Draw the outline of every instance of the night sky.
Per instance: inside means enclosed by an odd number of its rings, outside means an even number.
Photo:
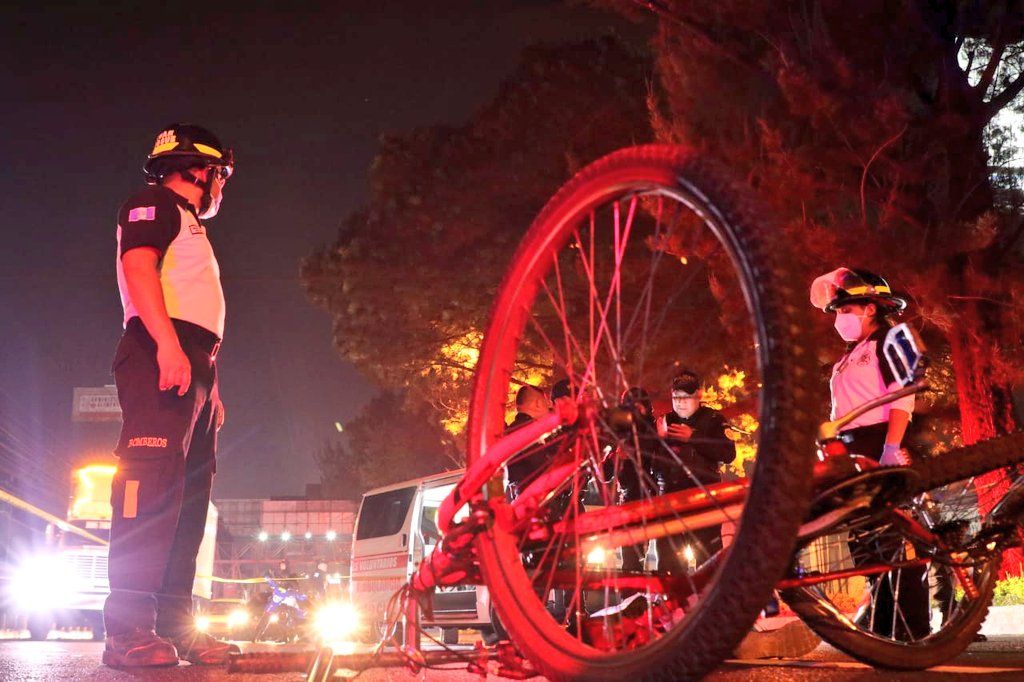
[[[141,166],[157,132],[168,122],[188,121],[208,126],[236,151],[237,166],[219,216],[207,225],[220,262],[227,301],[227,328],[219,366],[228,422],[222,430],[215,498],[303,494],[305,484],[319,480],[312,454],[373,395],[374,387],[332,349],[328,314],[307,302],[297,277],[300,258],[333,239],[342,218],[366,199],[367,173],[381,135],[439,123],[459,124],[496,93],[500,80],[512,71],[523,48],[534,42],[564,42],[602,34],[622,25],[613,17],[559,1],[348,1],[318,3],[257,3],[235,11],[221,3],[177,3],[168,11],[147,3],[80,3],[78,8],[55,8],[46,3],[0,10],[2,181],[0,185],[0,326],[0,460],[60,500],[65,494],[61,472],[93,450],[107,453],[114,444],[109,432],[71,425],[72,387],[112,384],[109,366],[122,323],[114,273],[116,208],[142,184]]]

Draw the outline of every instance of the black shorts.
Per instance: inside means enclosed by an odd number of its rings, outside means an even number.
[[[177,320],[172,320],[183,349],[191,364],[192,382],[185,396],[179,396],[177,386],[164,392],[159,389],[159,370],[156,358],[156,344],[138,317],[130,319],[116,350],[113,368],[123,420],[121,434],[115,452],[123,460],[153,459],[186,455],[200,459],[213,459],[216,451],[216,406],[219,402],[215,356],[220,342],[212,333],[194,324]]]
[[[839,432],[840,439],[846,444],[849,453],[864,456],[877,461],[880,459],[888,430],[888,421],[854,428]]]

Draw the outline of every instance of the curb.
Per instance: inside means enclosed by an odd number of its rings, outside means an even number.
[[[987,636],[1012,635],[1024,635],[1024,605],[1014,605],[1012,606],[994,606],[990,607],[988,615],[982,625],[980,632]]]

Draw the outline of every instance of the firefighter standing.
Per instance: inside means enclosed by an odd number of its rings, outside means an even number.
[[[107,638],[102,662],[113,667],[174,666],[181,659],[197,664],[221,664],[238,648],[194,630],[191,592],[196,569],[196,557],[204,532],[215,465],[216,433],[225,418],[217,387],[216,355],[223,335],[225,310],[218,265],[203,220],[217,215],[225,183],[233,170],[233,155],[209,130],[189,124],[173,124],[160,132],[144,166],[148,186],[125,202],[118,213],[116,269],[126,328],[116,350],[113,371],[124,418],[116,452],[120,460],[112,491],[112,518],[109,558],[110,593],[104,611]]]

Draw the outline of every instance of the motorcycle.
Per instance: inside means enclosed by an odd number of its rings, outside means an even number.
[[[252,641],[273,641],[286,643],[300,640],[304,637],[310,605],[308,596],[299,590],[281,584],[268,575],[266,581],[270,590],[263,605],[252,634]]]

